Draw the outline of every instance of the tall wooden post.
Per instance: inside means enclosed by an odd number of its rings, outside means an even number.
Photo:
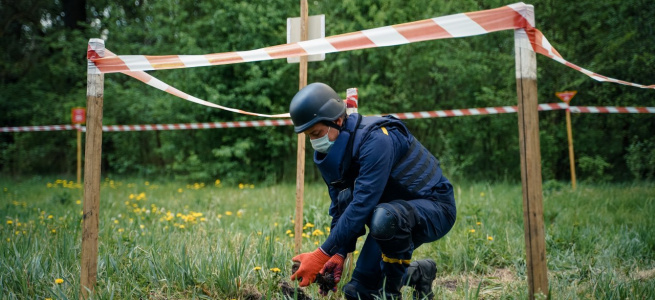
[[[81,134],[82,130],[81,129],[81,125],[77,125],[77,184],[81,183],[81,156]]]
[[[534,299],[536,294],[548,295],[548,286],[545,241],[545,232],[543,220],[543,206],[541,164],[538,119],[538,102],[536,54],[532,49],[528,36],[525,29],[516,29],[515,34],[515,51],[518,105],[519,135],[521,163],[521,172],[523,191],[524,226],[525,236],[527,274],[529,289],[529,298]],[[528,11],[526,19],[534,26],[534,9],[533,5],[528,5]]]
[[[80,299],[86,299],[93,290],[96,283],[97,269],[98,243],[99,208],[101,169],[102,124],[103,112],[104,75],[89,60],[88,65],[87,90],[86,146],[85,153],[83,221],[81,259],[81,286]],[[104,57],[105,48],[104,41],[100,39],[90,39],[88,46],[88,57]]]
[[[300,253],[302,240],[303,222],[303,210],[305,166],[305,151],[306,139],[303,133],[297,135],[298,139],[297,148],[297,169],[296,192],[296,206],[294,228],[294,251],[296,254]],[[300,40],[303,41],[308,39],[308,7],[307,0],[300,0],[301,32],[301,36]],[[308,56],[301,56],[299,66],[299,89],[304,88],[307,84],[307,72]]]
[[[567,128],[568,144],[569,154],[571,179],[572,189],[576,191],[576,184],[575,163],[574,150],[572,132],[571,115],[569,106],[566,110],[566,120]]]

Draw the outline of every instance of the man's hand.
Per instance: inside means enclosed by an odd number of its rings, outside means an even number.
[[[319,289],[319,293],[324,296],[327,296],[330,290],[336,293],[337,289],[337,285],[340,281],[343,271],[344,257],[339,254],[336,254],[330,258],[324,265],[320,272],[321,275],[332,275],[334,280],[334,284],[332,287],[328,287],[325,291],[323,286],[321,285]]]
[[[330,258],[320,247],[318,249],[312,252],[304,253],[298,255],[292,258],[292,261],[296,262],[300,262],[299,269],[295,273],[291,275],[291,280],[301,280],[299,286],[303,287],[308,285],[315,281],[316,276]]]

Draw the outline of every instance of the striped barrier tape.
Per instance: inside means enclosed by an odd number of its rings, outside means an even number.
[[[615,83],[642,88],[655,89],[655,84],[647,86],[611,78],[588,70],[566,61],[535,26],[527,20],[534,19],[525,17],[534,14],[532,6],[521,2],[494,9],[451,15],[365,30],[316,39],[246,51],[240,51],[199,55],[167,55],[161,56],[139,55],[125,55],[117,56],[109,51],[104,58],[89,46],[87,56],[93,69],[105,73],[120,72],[133,77],[149,85],[189,101],[234,112],[264,117],[288,117],[288,114],[267,115],[249,112],[217,105],[186,94],[142,71],[221,65],[259,61],[354,50],[398,45],[431,40],[479,35],[497,31],[523,29],[529,38],[532,50],[580,72],[598,81]]]
[[[622,107],[606,106],[602,107],[588,106],[571,106],[569,110],[573,113],[655,113],[655,107]]]
[[[219,122],[176,124],[157,124],[135,125],[107,125],[103,126],[103,131],[107,132],[130,131],[186,130],[201,129],[234,128],[257,127],[284,126],[292,125],[291,119],[281,119],[279,120],[239,121],[227,122]],[[499,107],[476,108],[432,111],[409,112],[388,114],[401,119],[413,119],[436,118],[496,114],[513,113],[517,112],[517,106],[503,106]],[[569,108],[572,113],[647,113],[655,114],[655,107],[623,107],[605,106],[601,107],[589,106],[569,106],[565,103],[548,103],[546,104],[539,104],[538,109],[540,111],[563,110]],[[77,125],[50,125],[47,126],[0,127],[0,132],[56,131],[67,130],[79,130],[86,131],[86,127]],[[382,116],[382,114],[369,115],[372,116]]]

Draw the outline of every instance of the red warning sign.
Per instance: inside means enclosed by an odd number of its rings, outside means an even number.
[[[76,108],[72,108],[71,112],[71,116],[72,124],[84,124],[86,120],[86,109],[77,107]]]
[[[576,95],[577,91],[566,91],[562,92],[555,92],[556,96],[564,102],[568,104],[572,98]]]

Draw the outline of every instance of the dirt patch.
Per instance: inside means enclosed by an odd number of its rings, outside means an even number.
[[[648,280],[654,278],[655,278],[655,267],[654,269],[646,270],[637,272],[634,276],[635,276],[635,279],[642,280]]]
[[[312,298],[305,294],[305,292],[301,289],[292,287],[288,282],[284,281],[283,281],[281,282],[280,282],[279,286],[283,294],[287,297],[292,299],[303,300],[312,300]]]
[[[499,269],[495,269],[493,273],[484,275],[479,275],[475,274],[455,276],[439,277],[435,279],[435,286],[443,288],[451,292],[456,291],[458,286],[463,288],[474,289],[480,288],[484,289],[491,286],[502,286],[510,284],[518,280],[515,274],[509,268],[503,268]]]

